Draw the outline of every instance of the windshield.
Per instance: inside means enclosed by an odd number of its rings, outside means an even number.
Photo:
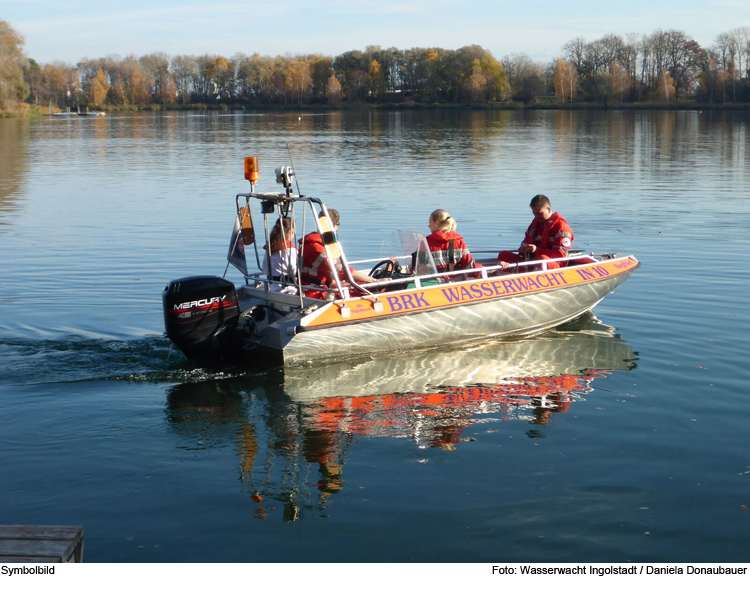
[[[438,273],[425,238],[425,233],[403,230],[396,230],[385,238],[381,246],[381,258],[396,257],[404,268],[408,267],[418,275],[429,275]]]

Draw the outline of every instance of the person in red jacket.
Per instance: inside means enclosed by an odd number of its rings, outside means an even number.
[[[428,226],[431,232],[426,238],[437,272],[444,272],[469,269],[480,267],[473,258],[462,236],[455,232],[456,222],[445,210],[439,209],[432,212],[429,219]]]
[[[506,269],[512,264],[522,262],[526,260],[542,260],[563,258],[567,257],[572,246],[574,235],[566,220],[558,213],[552,213],[551,204],[546,196],[539,194],[534,197],[530,203],[534,219],[528,228],[517,254],[510,251],[501,251],[498,256],[499,263]],[[547,263],[547,268],[552,269],[561,267],[565,265],[565,261]]]
[[[302,285],[316,285],[321,286],[322,290],[304,290],[304,296],[320,299],[326,299],[331,289],[335,288],[335,274],[338,274],[339,280],[344,281],[345,275],[342,264],[337,258],[334,262],[335,269],[332,268],[327,257],[323,238],[319,232],[312,232],[300,240],[302,259],[300,270],[301,281]],[[370,283],[377,280],[363,273],[350,268],[351,276],[359,283]],[[334,209],[327,209],[335,233],[339,226],[340,217],[338,211]],[[326,215],[321,211],[318,217],[323,219]]]

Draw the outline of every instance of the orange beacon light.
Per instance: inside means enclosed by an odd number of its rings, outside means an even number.
[[[244,157],[244,178],[250,182],[251,184],[255,184],[259,180],[258,159],[257,157]]]

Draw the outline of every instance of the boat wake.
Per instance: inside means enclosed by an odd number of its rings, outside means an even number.
[[[126,340],[115,340],[74,336],[67,336],[59,339],[37,340],[14,338],[0,340],[0,357],[4,360],[0,368],[0,386],[23,386],[105,380],[124,380],[136,382],[160,382],[183,383],[211,381],[239,377],[249,372],[239,370],[235,371],[225,366],[221,368],[197,367],[186,359],[170,342],[159,335]]]

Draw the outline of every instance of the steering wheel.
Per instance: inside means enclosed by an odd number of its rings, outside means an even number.
[[[391,259],[387,259],[380,262],[373,267],[369,273],[369,276],[379,280],[392,278],[394,273],[396,270],[397,263],[394,263]]]

